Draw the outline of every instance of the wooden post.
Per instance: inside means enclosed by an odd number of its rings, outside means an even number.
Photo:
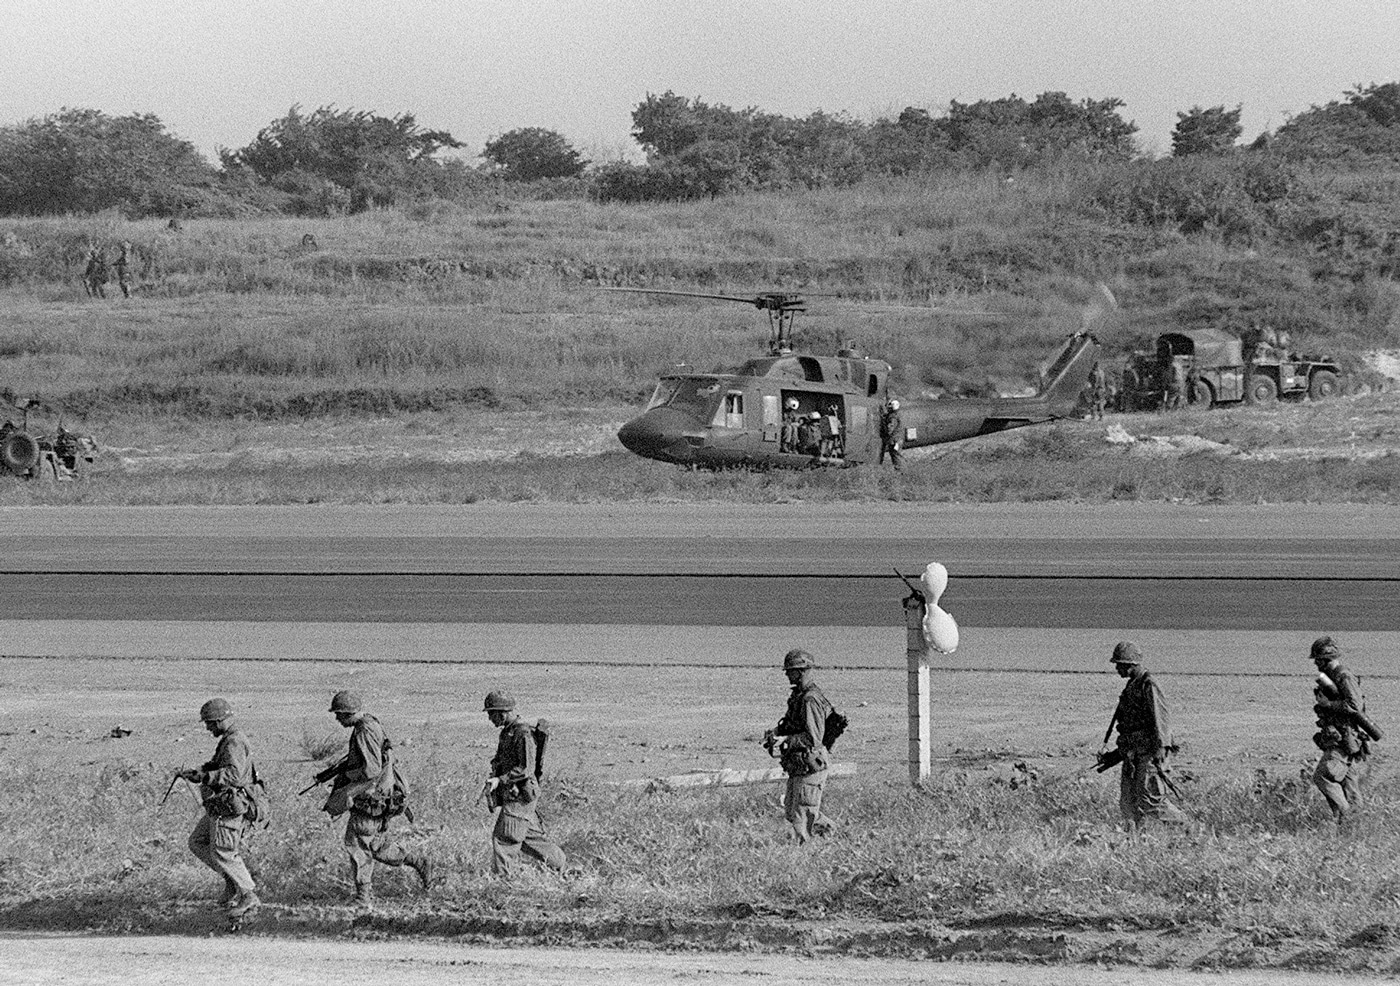
[[[931,766],[930,687],[927,644],[923,636],[922,623],[925,611],[925,600],[917,593],[911,593],[903,602],[906,623],[907,639],[907,671],[909,734],[909,774],[911,785],[918,787],[929,781]]]

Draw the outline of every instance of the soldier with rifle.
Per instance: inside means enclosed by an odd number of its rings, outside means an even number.
[[[1340,661],[1341,649],[1331,636],[1323,636],[1313,642],[1309,655],[1317,669],[1314,704],[1318,729],[1313,740],[1323,753],[1314,771],[1314,783],[1326,799],[1336,821],[1340,827],[1361,803],[1360,784],[1365,772],[1371,740],[1381,740],[1382,734],[1366,714],[1364,697],[1361,693],[1358,679]]]
[[[415,871],[424,890],[431,888],[432,861],[424,855],[409,853],[387,833],[391,817],[406,812],[401,781],[393,762],[392,745],[378,719],[366,711],[360,696],[347,690],[335,693],[329,710],[340,725],[352,730],[346,757],[316,775],[310,788],[330,780],[333,787],[323,809],[334,818],[349,812],[344,841],[349,856],[355,889],[353,903],[364,908],[373,907],[373,874],[376,861],[390,867],[408,866]]]
[[[247,813],[258,781],[247,740],[235,724],[231,704],[222,698],[213,698],[201,705],[199,715],[205,727],[218,741],[213,757],[199,768],[179,770],[176,777],[199,785],[204,813],[188,839],[189,850],[203,863],[224,879],[224,892],[219,902],[233,918],[240,918],[260,905],[253,879],[241,855]]]
[[[493,690],[485,696],[484,709],[491,724],[500,730],[496,752],[490,763],[490,774],[483,786],[481,797],[492,811],[498,811],[492,833],[492,871],[499,876],[508,875],[522,853],[550,870],[563,870],[566,858],[561,848],[548,838],[538,814],[539,782],[542,772],[540,759],[545,731],[543,721],[532,729],[517,716],[515,699],[505,691]]]
[[[806,651],[794,648],[783,659],[783,670],[792,688],[784,715],[776,727],[765,732],[763,744],[771,756],[776,756],[788,777],[785,798],[785,816],[801,845],[814,836],[830,834],[834,827],[833,820],[821,812],[824,785],[829,765],[828,750],[844,727],[845,722],[812,679],[813,657]]]
[[[1111,660],[1119,676],[1127,680],[1105,735],[1098,759],[1100,772],[1120,763],[1120,810],[1125,821],[1132,829],[1140,829],[1149,819],[1171,824],[1185,824],[1186,816],[1168,797],[1177,790],[1167,773],[1169,756],[1177,750],[1172,739],[1168,709],[1160,688],[1144,666],[1141,651],[1132,641],[1122,641],[1115,646]],[[1109,742],[1116,726],[1118,733],[1116,749],[1110,751]]]

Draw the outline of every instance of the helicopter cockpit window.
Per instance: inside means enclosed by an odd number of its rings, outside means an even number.
[[[699,377],[667,377],[660,380],[647,410],[662,407],[671,407],[691,414],[703,419],[708,419],[720,388],[718,382],[711,378]]]
[[[662,378],[659,382],[648,405],[646,410],[664,406],[674,397],[681,381],[673,378]]]

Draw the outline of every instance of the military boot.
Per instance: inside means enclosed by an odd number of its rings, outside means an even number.
[[[372,885],[367,883],[365,884],[357,884],[353,898],[351,902],[352,906],[367,910],[373,908],[373,898]]]
[[[408,856],[404,862],[417,873],[424,891],[428,891],[431,886],[433,871],[433,865],[431,859],[425,856]]]
[[[241,917],[259,906],[261,902],[254,889],[238,894],[230,904],[228,912],[231,917]]]
[[[229,907],[238,896],[239,892],[237,885],[229,878],[225,876],[224,881],[225,884],[223,893],[218,901],[219,905],[223,907]]]

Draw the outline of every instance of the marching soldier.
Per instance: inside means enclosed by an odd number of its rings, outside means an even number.
[[[1166,773],[1168,757],[1178,748],[1173,744],[1167,705],[1160,689],[1142,662],[1142,654],[1134,643],[1125,640],[1115,646],[1111,660],[1120,677],[1127,679],[1105,736],[1100,758],[1109,756],[1109,739],[1116,725],[1118,733],[1116,755],[1121,761],[1120,790],[1120,811],[1131,828],[1138,829],[1151,819],[1172,824],[1185,824],[1186,816],[1169,798],[1169,789],[1175,789]]]
[[[497,750],[490,763],[490,773],[482,792],[490,808],[499,809],[492,835],[492,873],[507,876],[522,853],[550,869],[562,870],[566,861],[562,849],[547,836],[537,812],[540,769],[533,730],[515,713],[516,703],[512,696],[502,690],[493,690],[485,696],[484,709],[492,725],[500,729]]]
[[[905,434],[900,413],[900,405],[898,399],[890,399],[881,416],[880,425],[881,447],[878,464],[883,465],[887,453],[895,470],[900,471],[902,463],[902,451]]]
[[[804,843],[814,836],[830,834],[835,823],[821,812],[824,785],[828,768],[826,725],[834,707],[812,679],[813,659],[805,650],[793,649],[784,656],[783,670],[792,688],[784,715],[776,727],[765,732],[764,745],[770,754],[777,756],[788,778],[785,799],[785,817],[792,827],[799,843]],[[781,743],[775,754],[774,745]]]
[[[1365,701],[1356,678],[1340,661],[1341,647],[1329,636],[1323,636],[1313,642],[1310,653],[1318,672],[1314,696],[1314,709],[1319,729],[1313,740],[1323,753],[1314,771],[1314,783],[1325,797],[1337,823],[1342,825],[1350,813],[1361,805],[1360,784],[1365,772],[1370,737],[1379,738],[1365,713]]]
[[[361,698],[348,690],[334,694],[329,710],[340,725],[352,730],[346,756],[336,764],[316,776],[316,781],[333,780],[332,791],[323,809],[334,817],[349,811],[344,841],[350,860],[355,891],[353,901],[355,905],[367,908],[373,905],[372,879],[376,861],[390,867],[408,866],[415,871],[425,892],[430,888],[433,867],[430,859],[423,855],[409,853],[388,834],[389,821],[403,806],[394,804],[395,769],[392,758],[392,744],[377,718],[365,711]]]
[[[188,839],[189,850],[205,865],[223,877],[225,888],[220,902],[235,919],[244,915],[260,905],[253,878],[240,854],[251,788],[257,782],[248,742],[235,725],[231,705],[224,698],[213,698],[201,705],[199,715],[205,727],[218,741],[213,757],[198,769],[186,769],[179,772],[181,779],[200,785],[200,796],[205,812]]]

